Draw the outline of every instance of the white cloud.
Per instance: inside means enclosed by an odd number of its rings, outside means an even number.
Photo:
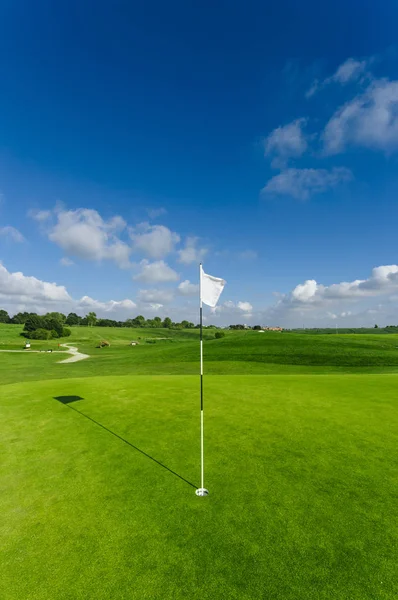
[[[300,118],[284,126],[281,126],[272,131],[270,135],[264,140],[265,156],[274,156],[271,165],[276,168],[283,168],[287,163],[289,158],[296,158],[301,156],[306,150],[308,146],[306,138],[303,129],[307,119]]]
[[[324,192],[343,182],[349,181],[352,177],[351,171],[343,167],[336,167],[330,170],[322,169],[302,169],[290,168],[283,171],[269,180],[261,193],[265,193],[279,195],[289,195],[300,200],[306,200],[312,195]]]
[[[152,304],[161,304],[161,305],[170,303],[174,297],[174,293],[172,290],[160,289],[143,289],[139,290],[138,297],[138,301],[140,302]]]
[[[230,320],[237,319],[239,322],[242,318],[250,320],[252,318],[253,306],[249,302],[245,301],[240,301],[236,302],[230,301],[226,301],[223,303],[218,305],[214,308],[210,309],[211,313],[215,316],[220,316]]]
[[[352,58],[350,58],[340,65],[335,73],[330,77],[325,80],[325,83],[339,83],[344,85],[351,81],[356,81],[359,77],[363,75],[366,70],[368,64],[366,60],[360,61],[356,60]]]
[[[381,150],[388,153],[398,150],[398,81],[391,81],[384,79],[372,81],[365,92],[357,96],[337,110],[327,124],[323,133],[324,149],[325,153],[330,155],[342,152],[348,145],[355,145],[377,150]]]
[[[93,260],[97,261],[106,260],[114,261],[121,268],[128,268],[130,264],[129,257],[131,250],[129,246],[115,235],[126,227],[125,221],[120,216],[116,216],[108,220],[104,220],[97,211],[90,209],[65,210],[58,206],[54,211],[55,222],[48,225],[47,233],[50,240],[62,248],[68,255],[87,260]]]
[[[167,210],[165,208],[161,207],[157,208],[155,208],[149,209],[147,211],[148,215],[151,219],[155,219],[160,216],[167,214]]]
[[[249,302],[245,301],[245,302],[240,301],[236,304],[238,308],[246,313],[251,313],[253,309],[253,307]]]
[[[134,276],[134,280],[142,281],[148,283],[162,283],[176,281],[179,279],[179,275],[166,263],[162,260],[156,261],[152,263],[145,259],[140,262],[141,271],[138,275]]]
[[[315,280],[308,280],[303,284],[298,284],[291,293],[292,299],[302,302],[306,302],[313,298],[317,290],[318,285]]]
[[[0,227],[0,237],[3,237],[9,240],[14,242],[21,243],[26,241],[24,237],[20,231],[12,226],[7,225],[9,226]]]
[[[50,219],[52,215],[52,212],[48,210],[30,210],[27,215],[40,223],[42,223]]]
[[[366,72],[370,60],[365,60],[359,61],[349,57],[345,62],[340,65],[332,76],[328,77],[322,81],[315,79],[310,88],[305,95],[308,98],[312,97],[313,95],[321,90],[329,84],[335,83],[343,85],[366,78],[367,73]]]
[[[70,266],[74,265],[74,262],[70,259],[68,257],[64,257],[60,259],[60,264],[63,266]]]
[[[317,283],[316,280],[308,280],[303,283],[296,286],[287,298],[288,302],[292,304],[301,305],[309,304],[314,305],[328,304],[335,301],[342,300],[352,300],[389,294],[398,290],[398,265],[388,265],[374,268],[369,278],[362,280],[355,280],[351,282],[343,282],[327,286]]]
[[[157,313],[163,308],[163,304],[159,303],[148,303],[150,304],[145,304],[145,310],[153,313]]]
[[[208,249],[204,248],[197,248],[197,244],[200,238],[194,237],[188,237],[186,241],[185,247],[178,251],[179,261],[184,264],[200,263],[204,258],[208,252]]]
[[[93,311],[101,313],[130,313],[136,309],[137,305],[131,300],[127,299],[120,301],[116,301],[112,300],[105,302],[99,301],[92,298],[88,296],[83,296],[76,304],[76,309],[78,310]]]
[[[28,306],[37,305],[45,307],[56,306],[71,303],[72,299],[69,295],[65,287],[56,284],[43,281],[31,276],[26,276],[21,272],[10,273],[0,262],[0,300],[6,305],[21,304]]]
[[[154,259],[159,259],[174,251],[176,245],[180,240],[180,236],[163,225],[154,225],[152,226],[147,223],[142,223],[137,228],[130,230],[130,236],[133,242],[134,249],[142,252],[147,256]]]
[[[186,281],[181,282],[178,287],[178,293],[183,296],[189,296],[198,295],[199,291],[199,286],[200,285],[191,283],[189,280],[184,280]]]

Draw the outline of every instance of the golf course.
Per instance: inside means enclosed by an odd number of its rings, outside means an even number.
[[[384,600],[397,598],[397,427],[398,335],[312,335],[227,331],[223,339],[214,339],[214,331],[204,331],[205,381],[205,483],[210,496],[199,499],[194,493],[200,481],[198,330],[174,330],[74,327],[67,343],[90,357],[70,364],[60,363],[68,349],[50,341],[33,341],[29,351],[7,352],[23,348],[22,325],[0,325],[1,471],[1,568],[0,597],[5,600],[149,599],[164,600],[192,598],[307,600],[311,599]],[[111,346],[98,347],[105,338]]]

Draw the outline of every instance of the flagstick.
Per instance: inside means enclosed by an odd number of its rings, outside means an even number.
[[[202,265],[200,262],[199,269],[199,281],[200,313],[200,392],[201,414],[201,487],[195,491],[197,496],[205,496],[209,494],[208,490],[204,486],[204,417],[203,394],[203,327],[202,304]]]

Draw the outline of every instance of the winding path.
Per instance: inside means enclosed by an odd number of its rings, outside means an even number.
[[[60,345],[68,349],[66,353],[73,355],[68,358],[63,360],[58,361],[58,364],[71,363],[77,362],[86,359],[90,357],[89,355],[85,354],[79,352],[77,348],[68,344],[62,344]],[[6,349],[0,349],[0,352],[23,353],[35,353],[48,352],[46,351],[35,350],[25,349],[20,350]],[[58,353],[65,354],[65,352],[55,350],[50,353]]]
[[[73,355],[68,358],[57,362],[60,364],[71,363],[72,363],[89,358],[89,355],[85,354],[79,352],[77,348],[68,344],[61,344],[61,346],[68,348],[68,353],[72,354]]]

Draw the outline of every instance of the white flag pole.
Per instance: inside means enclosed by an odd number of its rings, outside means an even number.
[[[195,491],[197,496],[206,496],[209,492],[204,486],[204,416],[203,393],[203,327],[202,304],[202,265],[200,262],[199,269],[199,292],[200,324],[200,405],[201,425],[200,429],[201,449],[201,487]]]

